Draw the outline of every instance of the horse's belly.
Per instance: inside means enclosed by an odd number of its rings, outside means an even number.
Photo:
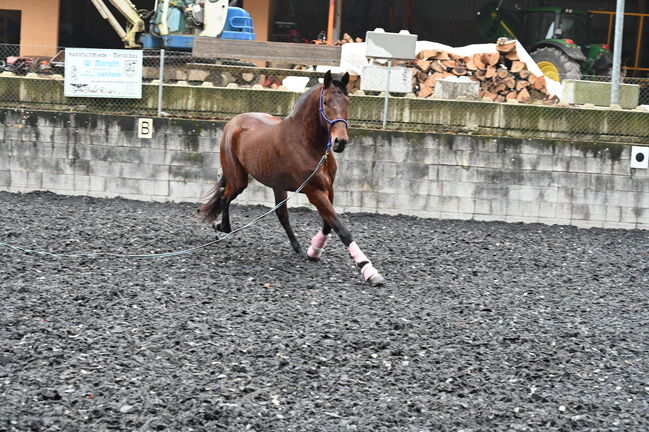
[[[253,113],[239,115],[233,119],[238,132],[233,148],[236,158],[245,170],[249,174],[257,181],[273,189],[288,190],[294,190],[303,182],[317,165],[317,160],[311,162],[312,157],[304,146],[296,145],[294,136],[286,132],[281,125],[281,120],[267,114]]]
[[[280,132],[278,126],[280,120],[268,115],[257,114],[248,114],[249,120],[242,131],[239,135],[237,145],[235,151],[239,161],[249,174],[262,183],[266,184],[278,175],[281,170],[281,155],[278,150],[276,142]]]

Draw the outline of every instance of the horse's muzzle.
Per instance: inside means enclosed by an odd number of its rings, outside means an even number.
[[[333,144],[333,151],[339,153],[343,152],[346,146],[348,141],[347,139],[335,138]]]

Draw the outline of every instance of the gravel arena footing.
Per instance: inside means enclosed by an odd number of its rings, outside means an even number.
[[[0,430],[5,431],[212,431],[216,430],[291,431],[649,431],[649,281],[649,235],[647,231],[589,229],[535,224],[442,220],[368,214],[343,214],[342,219],[388,283],[375,289],[364,283],[342,243],[332,238],[320,262],[311,262],[293,252],[275,214],[229,240],[196,253],[164,259],[84,258],[54,258],[0,248]],[[215,239],[211,228],[194,220],[196,205],[61,196],[43,192],[24,194],[0,193],[1,241],[26,248],[55,252],[110,251],[122,253],[164,252],[197,246]],[[290,209],[293,227],[304,248],[321,225],[317,213],[307,209]],[[268,210],[260,206],[232,206],[234,228]]]

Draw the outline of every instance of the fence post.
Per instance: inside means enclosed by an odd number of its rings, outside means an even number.
[[[392,60],[388,60],[387,69],[387,73],[386,86],[384,104],[383,117],[382,126],[384,130],[386,127],[388,111],[388,106],[390,83],[390,76],[392,64]]]
[[[158,96],[157,113],[158,117],[162,115],[162,110],[163,88],[164,71],[165,55],[165,50],[161,48],[160,52],[160,56],[159,79],[159,87]]]
[[[619,98],[621,74],[621,57],[623,37],[624,11],[624,0],[617,0],[615,19],[615,34],[614,38],[613,61],[611,83],[611,98],[610,105],[619,104]]]

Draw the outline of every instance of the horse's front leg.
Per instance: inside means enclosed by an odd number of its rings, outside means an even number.
[[[325,247],[328,242],[332,228],[329,224],[323,221],[323,228],[311,239],[311,243],[307,251],[308,258],[313,260],[317,260],[321,257]]]
[[[340,220],[335,211],[327,193],[321,190],[315,190],[306,193],[309,200],[318,210],[324,222],[323,231],[319,232],[314,239],[321,235],[326,237],[328,233],[324,232],[330,227],[333,228],[348,249],[351,256],[360,270],[363,279],[373,286],[385,284],[385,280],[353,239],[351,234]]]
[[[303,254],[302,249],[293,231],[289,221],[289,215],[287,205],[285,202],[284,204],[276,209],[276,214],[281,224],[285,230],[290,242],[293,249],[299,254]],[[275,201],[276,205],[287,198],[287,192],[276,189],[273,189],[275,197]]]
[[[332,230],[332,226],[323,220],[323,228],[311,239],[311,243],[307,251],[307,255],[309,259],[313,260],[317,260],[321,257],[325,247],[328,242]],[[334,192],[332,187],[328,193],[328,199],[333,209],[334,196]]]

